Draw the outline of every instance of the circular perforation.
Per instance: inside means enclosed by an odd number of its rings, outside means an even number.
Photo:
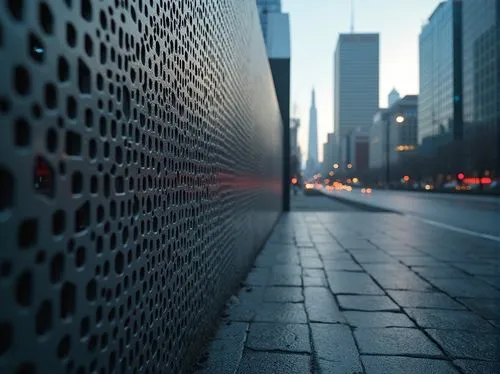
[[[226,297],[244,274],[280,212],[281,154],[281,122],[255,6],[251,1],[153,0],[94,1],[90,0],[6,0],[0,2],[0,106],[0,226],[2,249],[0,256],[0,373],[66,373],[171,373],[188,372]]]

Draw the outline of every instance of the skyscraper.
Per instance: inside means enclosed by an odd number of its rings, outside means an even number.
[[[462,1],[450,0],[439,4],[423,27],[419,39],[419,64],[420,76],[419,87],[418,132],[419,142],[423,144],[423,150],[432,152],[435,148],[454,139],[462,139],[462,77],[461,73],[462,55],[461,32],[461,13]]]
[[[271,70],[275,89],[284,128],[283,135],[283,159],[285,160],[283,171],[283,211],[289,211],[289,195],[290,191],[289,187],[290,177],[290,130],[289,126],[290,118],[290,59],[291,55],[290,48],[290,33],[289,14],[281,12],[281,0],[257,0],[257,4],[263,36]]]
[[[257,5],[260,19],[261,27],[265,42],[267,47],[268,44],[269,18],[273,16],[273,13],[281,13],[281,0],[256,0]]]
[[[334,61],[334,129],[339,149],[339,161],[344,165],[348,163],[355,163],[356,150],[354,148],[356,133],[367,133],[372,123],[373,117],[379,107],[379,34],[350,33],[352,34],[340,34],[335,52]]]
[[[318,165],[318,146],[317,123],[317,110],[315,104],[315,91],[313,88],[312,93],[311,104],[309,118],[309,133],[308,152],[308,156],[306,168],[306,173],[308,177],[315,173],[317,169]]]
[[[463,31],[462,35],[463,45],[463,105],[464,129],[466,133],[473,133],[481,127],[492,134],[500,124],[500,33],[500,0],[469,0],[463,2]]]

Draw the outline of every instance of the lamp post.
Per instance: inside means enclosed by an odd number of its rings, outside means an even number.
[[[390,151],[390,147],[389,143],[390,137],[390,118],[387,118],[386,125],[386,176],[386,189],[389,189],[390,183],[390,156],[389,158]]]
[[[390,189],[390,130],[391,118],[388,118],[386,122],[386,189]],[[406,119],[402,114],[398,114],[395,118],[396,123],[400,124],[404,123]]]

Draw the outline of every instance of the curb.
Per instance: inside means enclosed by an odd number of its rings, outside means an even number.
[[[395,210],[380,207],[370,204],[357,201],[347,198],[334,195],[327,194],[323,192],[320,193],[328,198],[336,200],[347,205],[350,205],[359,209],[375,213],[392,213],[402,215],[404,214],[400,212]]]

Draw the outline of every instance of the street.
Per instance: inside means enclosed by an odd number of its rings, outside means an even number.
[[[423,219],[427,222],[467,231],[485,236],[491,236],[500,240],[500,198],[492,196],[459,195],[440,193],[373,190],[373,194],[362,194],[360,190],[355,189],[351,192],[323,192],[329,195],[343,199],[348,199],[382,208],[393,210],[409,216]]]

